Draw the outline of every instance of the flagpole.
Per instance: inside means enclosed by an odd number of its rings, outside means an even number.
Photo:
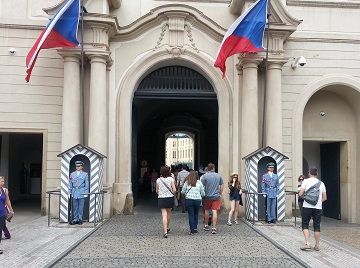
[[[84,94],[85,96],[84,89],[84,11],[83,0],[81,0],[81,95],[82,117],[81,115],[82,123],[82,140],[81,144],[85,145],[85,99]]]
[[[267,36],[266,51],[265,68],[264,87],[264,94],[263,105],[262,124],[262,131],[261,148],[264,148],[264,141],[266,122],[265,123],[266,112],[266,103],[267,87],[267,83],[268,63],[268,50],[269,46],[270,26],[270,22],[269,24],[271,14],[270,11],[270,1],[272,0],[268,0],[267,7]]]

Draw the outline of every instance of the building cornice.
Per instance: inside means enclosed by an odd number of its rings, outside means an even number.
[[[316,7],[336,8],[360,9],[360,4],[359,2],[349,1],[341,1],[343,2],[337,1],[326,1],[322,0],[318,1],[310,0],[287,0],[287,2],[286,2],[288,6],[297,6]]]
[[[135,38],[158,26],[168,22],[169,19],[166,13],[171,12],[175,12],[182,13],[186,15],[186,21],[191,23],[192,28],[196,28],[200,31],[206,33],[210,36],[215,40],[221,42],[223,36],[226,32],[226,30],[210,18],[197,9],[193,7],[187,5],[179,4],[167,4],[155,8],[129,25],[119,28],[116,34],[113,39],[117,40],[118,39],[123,41],[126,40],[130,40]]]

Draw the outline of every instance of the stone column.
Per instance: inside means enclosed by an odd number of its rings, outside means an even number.
[[[265,103],[265,146],[270,146],[276,150],[282,153],[282,105],[281,82],[281,75],[282,67],[285,62],[275,61],[270,61],[270,59],[268,63],[267,84],[267,89]]]
[[[243,67],[243,79],[242,96],[242,100],[241,133],[241,146],[242,156],[245,156],[254,151],[259,149],[259,106],[258,79],[258,67],[262,60],[256,58],[254,59],[242,59],[241,63]]]
[[[63,98],[62,125],[62,138],[61,151],[64,151],[76,145],[81,143],[82,119],[82,114],[81,87],[80,80],[81,82],[80,63],[80,55],[73,54],[61,51],[57,52],[64,58],[64,75]]]
[[[103,53],[98,53],[90,54],[86,53],[86,54],[90,61],[91,66],[90,89],[89,112],[88,146],[99,152],[107,157],[108,135],[108,117],[107,88],[107,77],[106,72],[107,61],[109,57],[108,53]]]

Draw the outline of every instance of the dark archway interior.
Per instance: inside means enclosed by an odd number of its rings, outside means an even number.
[[[195,170],[200,164],[204,166],[211,162],[217,165],[218,161],[218,119],[219,113],[216,95],[211,85],[206,78],[197,72],[186,67],[178,66],[170,66],[158,69],[147,76],[140,84],[134,96],[132,111],[132,181],[135,204],[139,193],[139,183],[141,176],[141,163],[147,162],[150,169],[155,168],[159,173],[159,168],[165,164],[165,142],[168,134],[172,132],[184,132],[193,134],[194,140],[194,158]]]

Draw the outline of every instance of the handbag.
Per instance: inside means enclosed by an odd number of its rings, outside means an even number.
[[[13,219],[13,215],[14,214],[11,213],[7,214],[6,221],[11,222],[12,217]]]
[[[6,221],[11,222],[11,220],[13,217],[13,213],[10,213],[10,211],[7,205],[6,206],[6,210],[7,216],[6,217]]]

